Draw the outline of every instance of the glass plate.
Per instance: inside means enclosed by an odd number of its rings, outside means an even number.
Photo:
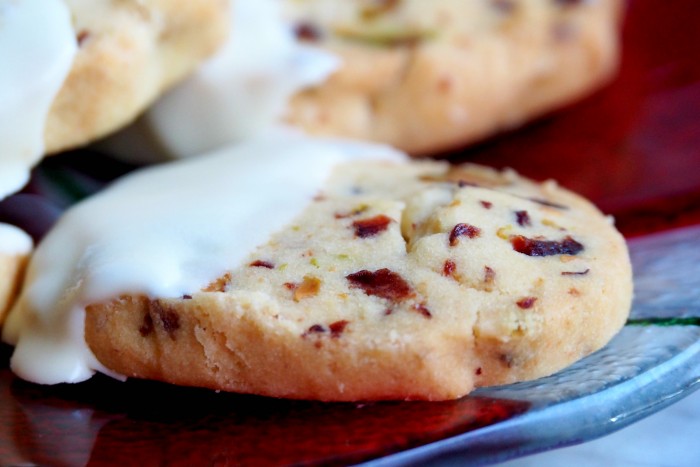
[[[0,373],[0,454],[1,464],[80,465],[129,465],[136,460],[143,465],[346,464],[366,461],[371,465],[402,465],[450,460],[488,464],[534,452],[579,442],[615,431],[670,404],[694,390],[700,380],[700,251],[697,247],[700,226],[632,240],[630,244],[636,276],[637,292],[631,321],[605,348],[552,376],[529,382],[479,390],[460,400],[445,402],[388,402],[364,404],[334,404],[280,400],[215,392],[142,381],[122,383],[100,376],[84,384],[46,387],[21,382],[4,365]]]

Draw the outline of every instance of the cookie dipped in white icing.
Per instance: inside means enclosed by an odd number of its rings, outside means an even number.
[[[12,369],[22,378],[39,383],[77,382],[89,378],[95,370],[111,374],[91,353],[84,340],[84,318],[86,305],[113,299],[123,294],[141,294],[152,297],[178,297],[203,287],[243,260],[252,251],[301,212],[321,188],[335,165],[358,158],[404,159],[399,153],[386,147],[359,143],[317,140],[289,136],[279,139],[253,140],[203,156],[137,172],[115,183],[112,187],[69,210],[38,247],[29,266],[24,289],[3,330],[3,340],[16,346],[11,362]]]
[[[0,199],[22,188],[27,182],[31,168],[42,157],[44,150],[44,129],[50,106],[69,72],[77,47],[76,37],[72,26],[70,13],[62,0],[0,0]]]
[[[290,23],[283,18],[278,0],[239,0],[232,3],[233,18],[229,39],[218,53],[186,81],[166,94],[135,124],[102,143],[104,149],[128,160],[151,162],[173,157],[179,158],[197,155],[221,146],[256,136],[278,124],[283,116],[290,98],[299,91],[322,82],[340,65],[339,60],[330,54],[297,41]]]

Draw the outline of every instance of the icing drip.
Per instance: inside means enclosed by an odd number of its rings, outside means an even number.
[[[28,180],[31,167],[44,155],[43,135],[46,119],[52,102],[62,85],[70,69],[77,47],[75,35],[71,22],[70,12],[62,0],[0,0],[0,84],[0,199],[22,188]]]
[[[11,361],[11,368],[22,378],[39,383],[77,382],[89,378],[95,370],[110,373],[93,356],[84,341],[84,314],[86,305],[108,301],[122,294],[172,298],[195,292],[240,263],[256,247],[300,213],[322,187],[334,166],[358,158],[383,158],[403,160],[396,151],[377,145],[312,139],[288,135],[283,137],[252,140],[202,156],[146,169],[121,179],[108,189],[69,210],[38,247],[29,265],[25,287],[3,330],[3,340],[17,346]]]

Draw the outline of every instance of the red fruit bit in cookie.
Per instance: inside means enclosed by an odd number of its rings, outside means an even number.
[[[178,314],[173,308],[158,301],[150,301],[148,304],[148,311],[144,318],[143,323],[139,331],[144,337],[153,332],[154,324],[156,323],[156,319],[164,331],[166,331],[171,339],[176,339],[176,332],[180,327],[180,319]]]
[[[488,266],[484,266],[484,282],[488,284],[492,284],[494,282],[496,274],[494,270]]]
[[[350,283],[351,288],[360,288],[368,295],[387,299],[395,302],[399,302],[409,298],[414,295],[411,287],[400,275],[388,269],[384,268],[373,272],[366,270],[362,270],[345,277]]]
[[[488,201],[482,200],[481,199],[480,204],[486,209],[491,209],[493,205],[493,203]]]
[[[301,336],[304,339],[308,338],[315,335],[320,337],[321,334],[325,334],[327,331],[325,327],[319,324],[314,324],[307,329]],[[317,348],[321,348],[322,344],[317,338],[314,346]]]
[[[309,23],[304,22],[296,25],[294,29],[294,32],[297,38],[301,41],[305,41],[312,42],[320,40],[322,35],[320,30],[314,25]]]
[[[534,297],[526,297],[519,300],[516,302],[517,306],[521,308],[522,309],[530,309],[534,305],[538,298]]]
[[[521,210],[523,211],[516,211],[515,213],[517,221],[518,224],[522,227],[527,227],[532,225],[531,220],[527,211],[525,210]]]
[[[355,236],[361,238],[373,237],[386,230],[391,222],[391,218],[385,215],[379,215],[371,218],[354,221],[352,225],[355,231]]]
[[[425,304],[416,304],[412,306],[413,310],[420,313],[422,316],[428,319],[432,318],[432,314]]]
[[[481,233],[481,229],[469,224],[462,223],[455,225],[449,236],[449,242],[450,246],[456,246],[458,242],[459,237],[466,236],[471,239],[478,237]]]
[[[77,42],[79,46],[81,46],[90,38],[91,34],[89,30],[84,30],[79,31],[77,35]]]
[[[146,337],[151,334],[154,330],[154,325],[153,320],[150,314],[146,313],[143,319],[142,324],[139,329],[139,333],[140,333],[142,337]]]
[[[336,338],[340,337],[343,332],[344,332],[346,328],[349,323],[349,321],[345,320],[341,320],[330,324],[329,328],[331,332],[331,337]]]
[[[553,241],[532,239],[519,235],[510,238],[513,249],[518,252],[530,256],[545,256],[560,255],[564,254],[569,255],[575,255],[584,250],[584,246],[569,236],[560,241]]]
[[[450,260],[446,260],[443,266],[443,273],[442,271],[443,276],[448,277],[452,276],[454,273],[456,269],[456,264],[454,261]]]
[[[326,330],[322,325],[318,324],[313,324],[315,325],[310,326],[307,332],[310,333],[321,333],[326,332]]]
[[[274,269],[274,265],[272,263],[265,261],[260,260],[256,260],[256,261],[250,263],[249,266],[252,267],[260,267],[270,269]]]

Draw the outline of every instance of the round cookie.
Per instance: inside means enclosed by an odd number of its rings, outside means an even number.
[[[74,59],[71,71],[52,105],[45,128],[46,153],[53,153],[85,144],[107,134],[128,123],[169,87],[187,75],[195,66],[212,53],[225,38],[228,30],[229,0],[204,0],[193,2],[178,0],[138,0],[114,1],[64,0],[71,12],[79,49]]]
[[[85,317],[85,340],[98,360],[111,371],[128,376],[224,390],[292,398],[330,400],[417,399],[440,400],[461,397],[477,386],[495,385],[536,378],[558,370],[603,346],[624,324],[631,304],[631,269],[624,240],[605,217],[588,202],[550,182],[536,184],[507,171],[501,173],[477,166],[453,167],[440,163],[385,164],[365,161],[338,168],[324,190],[300,216],[252,253],[246,260],[204,288],[177,298],[148,298],[142,295],[124,295],[113,302],[88,305]]]
[[[10,365],[20,377],[44,384],[85,381],[97,370],[115,376],[155,379],[177,384],[279,397],[328,400],[417,399],[438,400],[460,397],[476,387],[530,379],[552,373],[603,346],[624,324],[631,302],[631,269],[625,242],[607,218],[585,200],[549,182],[538,184],[508,171],[430,161],[408,161],[379,146],[293,137],[272,141],[265,137],[200,157],[137,171],[66,212],[33,254],[20,298],[5,322],[2,339],[16,346]]]
[[[578,1],[552,0],[441,0],[426,2],[421,0],[337,2],[333,0],[289,0],[284,4],[300,38],[337,54],[344,61],[341,69],[326,83],[298,94],[289,105],[288,121],[314,134],[339,135],[385,142],[417,155],[436,153],[482,139],[492,134],[519,126],[536,117],[583,97],[609,80],[617,65],[619,52],[618,35],[623,2],[619,0]]]

